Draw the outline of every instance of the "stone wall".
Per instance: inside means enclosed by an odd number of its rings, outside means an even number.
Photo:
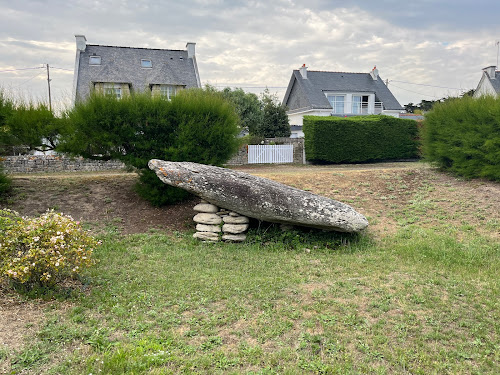
[[[54,155],[22,155],[20,156],[8,156],[0,157],[0,162],[7,173],[15,174],[16,173],[33,173],[56,172],[70,172],[93,171],[118,170],[126,168],[121,161],[104,161],[84,159],[80,157],[72,158],[64,156]]]
[[[243,145],[238,151],[226,164],[227,165],[243,165],[248,164],[248,149],[247,145]]]
[[[264,144],[269,145],[275,144],[279,145],[284,144],[293,144],[293,154],[293,163],[298,164],[305,164],[304,143],[304,138],[297,138],[279,137],[277,138],[267,138],[264,140]],[[245,145],[239,149],[236,155],[233,156],[225,165],[243,165],[248,164],[248,149],[247,145]]]

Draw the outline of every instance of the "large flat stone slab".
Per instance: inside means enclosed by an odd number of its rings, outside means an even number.
[[[312,227],[321,229],[345,232],[359,232],[368,226],[367,219],[348,205],[331,199],[275,182],[271,180],[228,169],[189,162],[171,162],[154,159],[149,161],[149,166],[164,183],[184,189],[217,206],[231,210],[243,215],[265,221]]]

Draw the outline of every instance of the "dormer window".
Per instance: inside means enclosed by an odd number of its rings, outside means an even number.
[[[144,68],[152,68],[152,63],[151,59],[141,59],[141,67]]]
[[[101,65],[101,56],[90,56],[89,61],[89,65]]]

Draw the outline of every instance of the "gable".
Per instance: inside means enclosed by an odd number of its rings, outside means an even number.
[[[310,107],[310,102],[295,78],[293,75],[283,103],[289,110],[293,110],[302,108],[306,108]]]
[[[479,98],[477,97],[489,95],[496,96],[497,92],[493,86],[491,81],[488,76],[486,72],[483,72],[483,74],[477,87],[474,93],[474,97]]]

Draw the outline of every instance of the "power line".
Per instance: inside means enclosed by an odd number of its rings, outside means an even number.
[[[409,84],[423,86],[438,88],[449,89],[456,90],[460,90],[465,91],[467,90],[462,88],[458,88],[439,86],[426,84],[414,83],[404,81],[392,80],[388,81],[391,82],[395,82]]]
[[[418,92],[406,89],[403,88],[395,85],[391,85],[394,87],[410,92],[425,96],[431,97],[439,99],[443,98],[441,97],[440,97],[432,95],[425,94]]]
[[[44,73],[43,71],[34,76],[24,81],[18,85],[13,87],[13,88],[17,88],[30,81]]]
[[[75,70],[71,69],[56,67],[52,67],[51,65],[51,69],[57,69],[62,70],[69,71],[73,72]]]
[[[229,85],[216,85],[213,87],[223,88],[227,87],[247,89],[254,89],[252,88],[259,89],[265,88],[274,89],[284,89],[288,87],[284,86],[247,86]]]
[[[4,70],[0,70],[0,73],[5,72],[19,71],[26,70],[40,69],[44,69],[46,67],[44,66],[40,67],[36,67],[24,68],[19,68]]]

